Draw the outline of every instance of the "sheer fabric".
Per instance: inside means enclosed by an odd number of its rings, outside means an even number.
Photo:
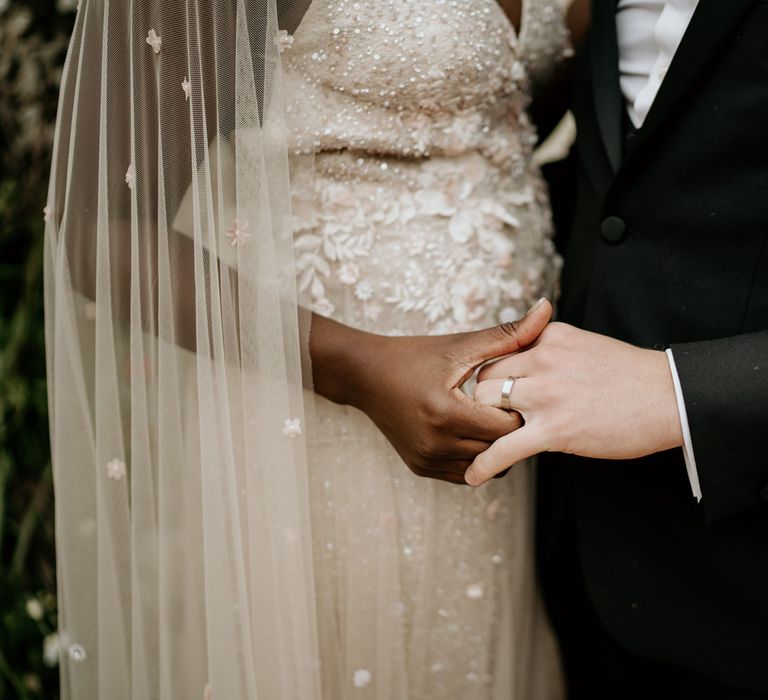
[[[280,52],[287,37],[279,32],[276,0],[81,0],[64,73],[46,218],[46,322],[53,459],[55,471],[63,698],[264,698],[320,696],[305,451],[301,355],[308,333],[300,328],[296,299]],[[302,2],[289,8],[300,20]]]

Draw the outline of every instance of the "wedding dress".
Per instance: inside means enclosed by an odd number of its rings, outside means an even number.
[[[536,594],[533,570],[533,484],[530,465],[519,465],[506,477],[476,491],[414,477],[364,415],[314,396],[306,379],[308,328],[304,308],[381,334],[434,334],[480,328],[518,317],[538,296],[555,294],[558,270],[545,187],[531,156],[537,136],[525,112],[534,83],[543,80],[567,50],[563,0],[524,0],[519,37],[495,0],[138,0],[81,0],[63,74],[45,219],[46,348],[56,515],[61,695],[66,700],[203,698],[207,700],[501,698],[540,700],[561,697],[557,655]]]
[[[376,0],[314,0],[283,56],[292,154],[314,153],[314,171],[308,186],[293,181],[295,235],[300,298],[305,306],[347,324],[383,334],[434,334],[473,330],[519,318],[537,298],[554,294],[560,263],[553,248],[546,190],[531,156],[537,137],[526,113],[532,81],[543,79],[567,49],[562,7],[545,0],[525,1],[519,38],[496,0]],[[366,416],[317,397],[308,437],[308,449],[323,688],[332,698],[507,698],[542,700],[559,696],[559,679],[554,650],[536,597],[532,554],[534,501],[531,464],[519,464],[507,477],[476,492],[413,476]]]

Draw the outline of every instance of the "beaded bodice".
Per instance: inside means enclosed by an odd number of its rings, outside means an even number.
[[[314,0],[284,55],[292,152],[315,155],[312,181],[294,178],[298,283],[305,302],[320,313],[386,332],[413,331],[413,325],[441,333],[518,316],[523,307],[551,284],[554,255],[550,242],[545,189],[531,156],[537,135],[526,114],[532,81],[543,80],[568,47],[562,9],[556,0],[526,1],[519,37],[496,0]]]

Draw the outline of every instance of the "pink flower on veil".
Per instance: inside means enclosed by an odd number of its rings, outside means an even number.
[[[225,236],[229,239],[231,246],[235,246],[245,242],[252,234],[248,232],[249,224],[247,221],[242,223],[236,217],[233,221],[229,229],[225,232]]]

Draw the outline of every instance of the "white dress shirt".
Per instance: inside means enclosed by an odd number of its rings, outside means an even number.
[[[619,0],[616,17],[619,52],[620,85],[630,119],[637,128],[641,127],[651,107],[698,4],[698,0]],[[666,350],[675,389],[684,442],[683,452],[693,494],[697,500],[701,500],[701,491],[683,394],[672,351]]]

